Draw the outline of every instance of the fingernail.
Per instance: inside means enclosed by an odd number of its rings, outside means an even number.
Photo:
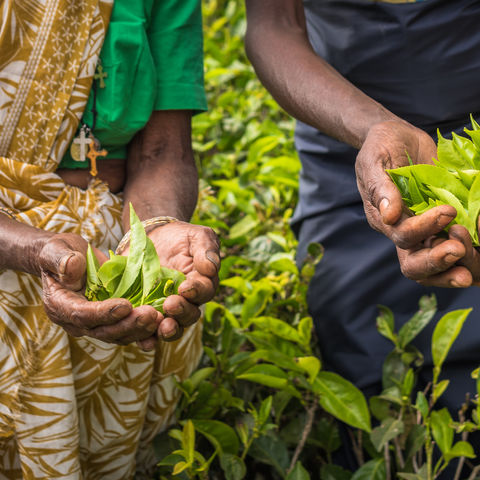
[[[447,253],[444,259],[447,263],[454,263],[460,259],[461,257],[452,253]]]
[[[60,275],[64,275],[67,267],[68,262],[75,254],[76,253],[72,253],[68,255],[65,255],[61,260],[58,268],[58,272]]]
[[[164,311],[167,313],[170,315],[180,315],[184,312],[184,308],[183,304],[179,303],[178,305],[173,308],[171,308],[171,307]]]
[[[110,310],[110,314],[115,320],[119,320],[123,318],[129,314],[130,313],[130,309],[127,305],[122,304],[118,305],[117,305]]]
[[[384,210],[388,208],[390,204],[388,199],[387,198],[383,198],[380,202],[379,207],[380,211]]]
[[[454,216],[449,215],[445,214],[441,214],[437,219],[437,224],[442,227],[444,227],[450,223],[454,217]]]
[[[215,266],[217,271],[218,272],[220,268],[220,259],[217,253],[213,251],[209,250],[207,252],[206,250],[206,255],[207,259],[213,263],[214,263]]]
[[[177,329],[176,326],[173,330],[166,332],[162,332],[162,337],[166,339],[171,338],[177,334]]]

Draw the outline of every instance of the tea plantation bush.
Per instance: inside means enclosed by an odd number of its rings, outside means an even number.
[[[455,311],[438,323],[433,340],[435,371],[429,391],[415,393],[415,372],[423,359],[410,342],[434,316],[435,298],[422,298],[419,311],[407,325],[396,331],[392,314],[386,307],[379,312],[378,331],[392,341],[393,353],[386,358],[383,393],[368,402],[354,386],[336,374],[322,370],[320,353],[316,349],[305,299],[307,285],[322,254],[321,245],[311,245],[307,262],[298,270],[295,260],[296,241],[287,225],[296,202],[300,164],[293,147],[293,120],[286,116],[259,83],[244,53],[243,40],[246,24],[242,1],[204,0],[206,86],[210,111],[194,118],[193,137],[201,181],[199,201],[193,222],[213,227],[221,238],[223,256],[218,297],[206,306],[204,320],[204,354],[197,372],[179,386],[182,393],[176,413],[176,423],[153,441],[159,463],[156,479],[264,479],[381,480],[397,478],[412,480],[435,478],[453,459],[460,458],[461,465],[467,465],[474,453],[468,441],[469,432],[478,429],[475,398],[470,400],[474,418],[466,419],[466,409],[458,419],[445,410],[435,410],[435,404],[449,383],[439,379],[440,368],[469,311]],[[360,464],[357,472],[348,472],[334,463],[334,455],[341,445],[337,418],[350,427],[351,448]],[[467,478],[475,479],[475,468]]]

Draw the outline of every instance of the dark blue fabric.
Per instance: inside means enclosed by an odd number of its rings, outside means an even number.
[[[418,308],[418,300],[423,294],[436,293],[440,308],[439,315],[456,308],[475,307],[449,357],[446,374],[453,381],[444,399],[453,409],[462,402],[466,391],[475,391],[469,372],[480,364],[480,290],[427,289],[401,276],[393,243],[368,227],[357,188],[354,170],[355,150],[322,134],[311,127],[298,122],[296,133],[296,144],[302,163],[299,203],[292,224],[299,237],[299,263],[304,257],[308,244],[315,240],[325,245],[325,253],[310,287],[308,299],[325,362],[366,390],[374,391],[381,379],[381,364],[392,346],[375,331],[376,304],[388,305],[394,312],[398,326],[410,318]],[[398,115],[434,135],[437,127],[444,133],[461,129],[468,121],[470,113],[480,112],[480,0],[434,0],[405,4],[388,4],[362,0],[304,0],[310,39],[315,50],[355,85]],[[429,363],[432,326],[419,337],[417,343]],[[426,372],[424,382],[430,380]]]

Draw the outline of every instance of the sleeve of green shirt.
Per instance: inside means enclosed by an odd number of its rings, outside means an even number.
[[[154,110],[182,109],[189,109],[197,112],[206,110],[207,106],[204,88],[203,68],[203,42],[201,0],[154,0],[154,4],[148,32],[151,52],[156,66],[157,76],[157,93]]]

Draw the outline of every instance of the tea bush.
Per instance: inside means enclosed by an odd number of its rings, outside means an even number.
[[[197,372],[178,386],[182,393],[177,409],[175,425],[155,439],[154,444],[159,461],[157,479],[262,479],[381,480],[397,478],[412,480],[436,478],[455,457],[461,460],[454,480],[460,479],[460,469],[474,454],[467,435],[478,428],[477,400],[471,399],[472,419],[466,416],[467,408],[455,422],[449,411],[435,409],[436,402],[448,386],[448,381],[438,379],[442,364],[470,311],[451,312],[437,324],[432,342],[435,371],[428,391],[415,393],[415,376],[423,357],[410,343],[432,318],[436,307],[435,298],[422,298],[418,313],[397,332],[392,313],[384,306],[378,317],[378,331],[393,342],[393,350],[384,363],[384,391],[367,402],[362,393],[339,375],[323,370],[306,305],[306,289],[317,262],[321,261],[322,246],[311,244],[307,260],[299,270],[295,262],[296,241],[288,225],[297,197],[299,162],[293,147],[293,120],[284,114],[259,83],[245,55],[243,41],[246,24],[242,2],[223,0],[204,0],[206,87],[211,111],[194,117],[193,138],[201,181],[198,207],[193,222],[214,227],[222,241],[222,263],[219,292],[215,300],[206,305],[204,319],[204,354]],[[341,446],[338,419],[349,427],[352,446],[360,468],[351,473],[335,464],[334,454]],[[473,467],[468,478],[473,480],[478,470]]]

